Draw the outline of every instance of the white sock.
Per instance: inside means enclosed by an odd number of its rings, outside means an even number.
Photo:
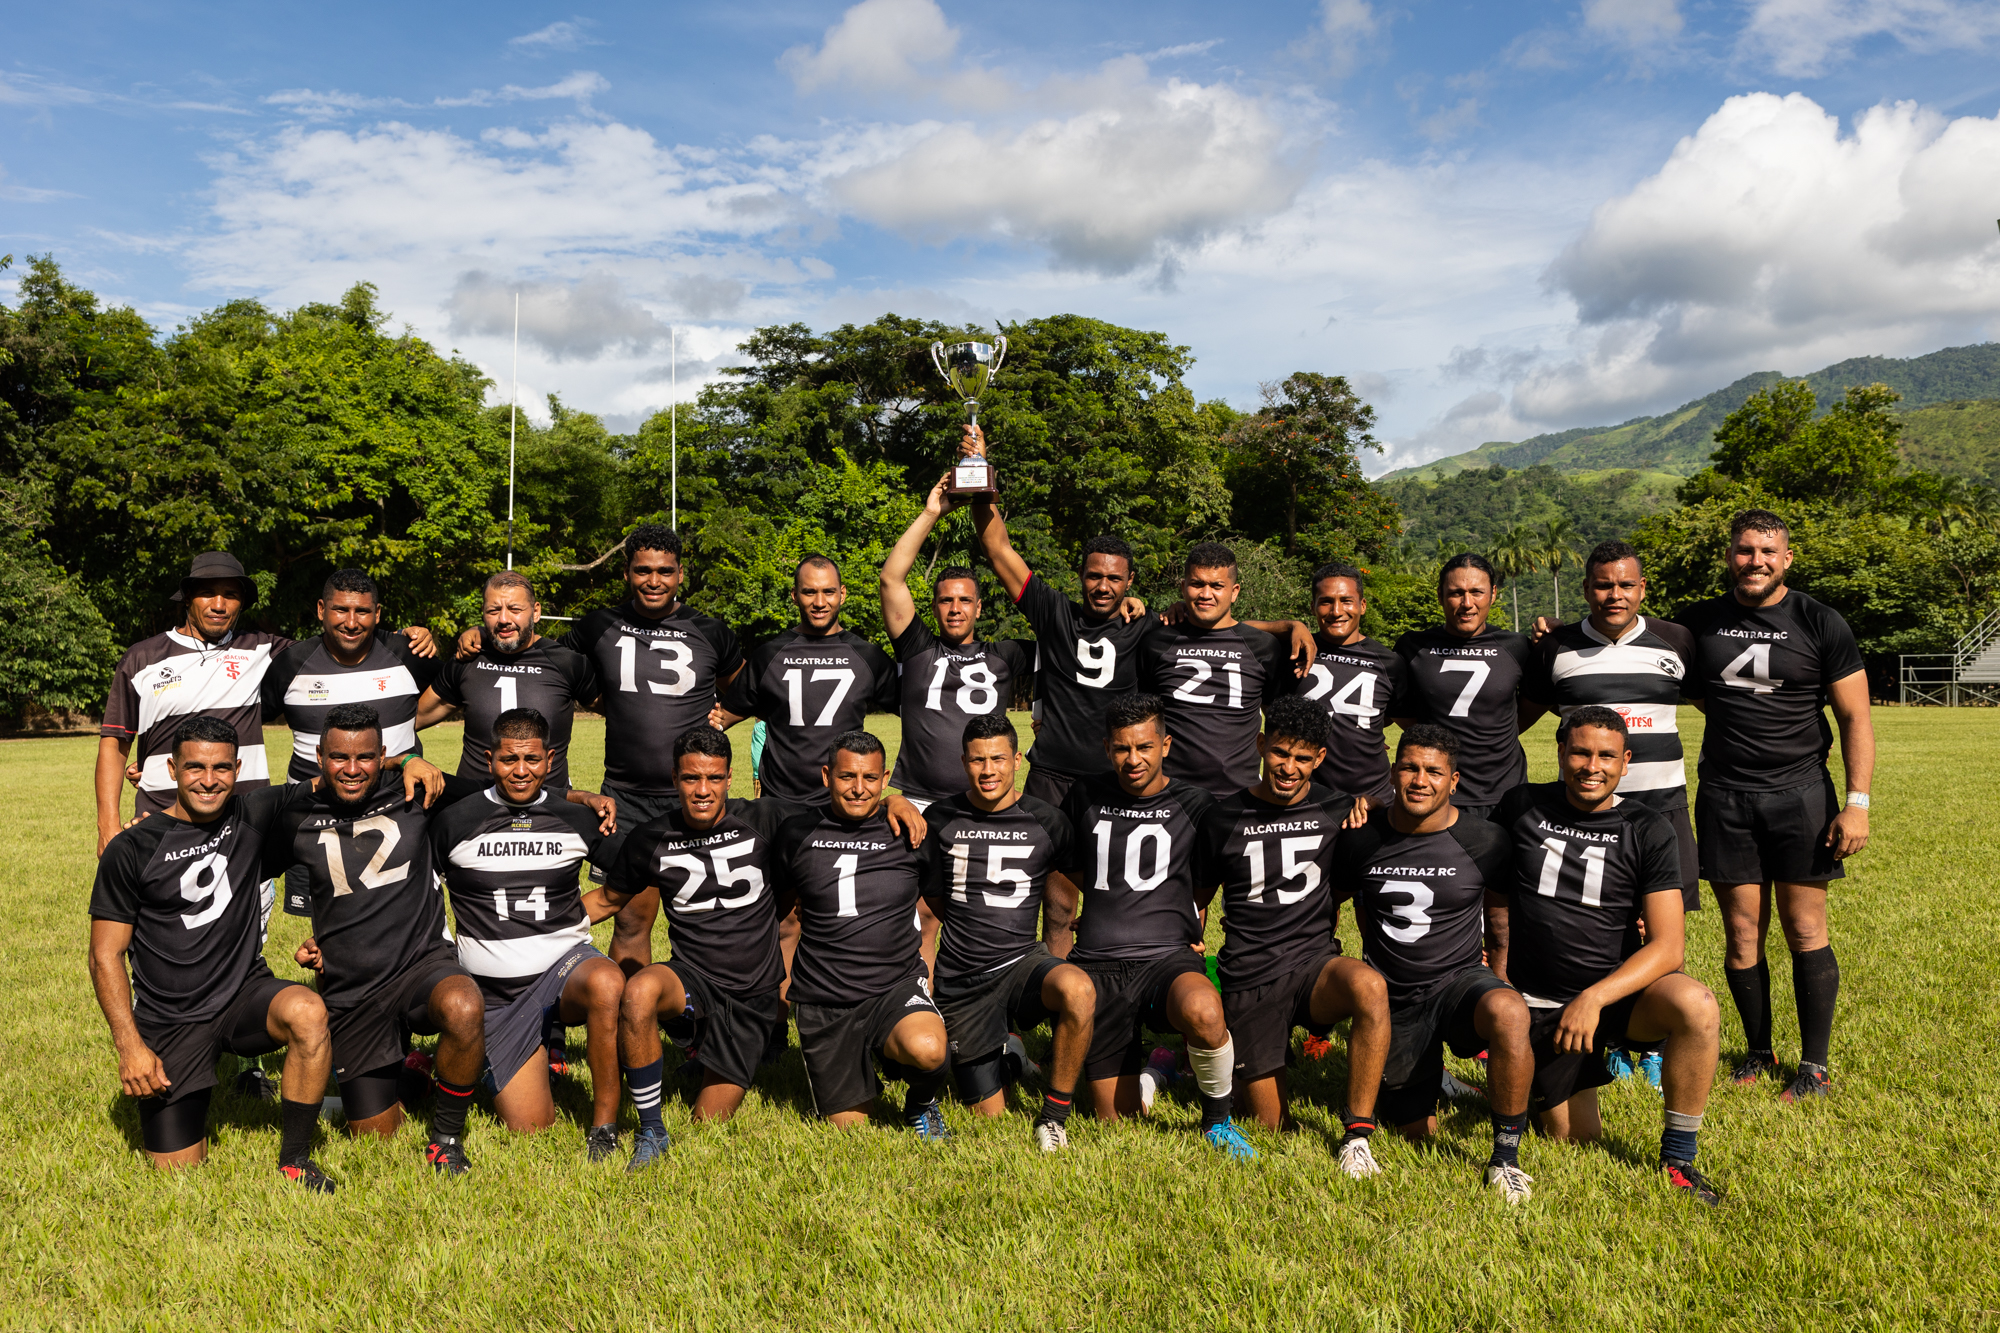
[[[1233,1038],[1227,1038],[1221,1047],[1211,1050],[1194,1047],[1191,1043],[1185,1048],[1200,1092],[1204,1097],[1228,1097],[1232,1094],[1234,1053]]]

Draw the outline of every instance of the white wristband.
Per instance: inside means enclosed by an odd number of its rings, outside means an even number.
[[[1859,792],[1848,792],[1846,798],[1846,806],[1855,807],[1867,810],[1870,806],[1870,798],[1867,793]]]

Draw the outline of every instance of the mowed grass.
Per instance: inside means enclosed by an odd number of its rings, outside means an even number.
[[[1153,1123],[1097,1128],[1079,1111],[1067,1156],[1032,1154],[1027,1106],[991,1124],[949,1107],[956,1142],[933,1150],[886,1126],[844,1135],[809,1121],[797,1052],[765,1075],[730,1126],[697,1128],[671,1103],[671,1161],[639,1178],[583,1161],[584,1074],[568,1081],[558,1128],[533,1139],[509,1136],[482,1108],[471,1116],[469,1178],[441,1182],[421,1164],[417,1124],[388,1144],[326,1135],[317,1157],[341,1183],[337,1198],[305,1196],[275,1174],[276,1110],[220,1094],[208,1166],[173,1177],[146,1168],[85,969],[86,907],[92,871],[89,738],[0,743],[0,777],[13,793],[0,868],[0,1324],[10,1327],[302,1328],[1283,1329],[1970,1327],[2000,1323],[1997,995],[2000,926],[1992,849],[2000,832],[2000,713],[1882,709],[1873,843],[1831,900],[1844,978],[1832,1100],[1786,1109],[1773,1086],[1717,1089],[1702,1136],[1702,1165],[1729,1194],[1713,1213],[1671,1196],[1650,1174],[1660,1123],[1658,1095],[1629,1083],[1606,1090],[1608,1141],[1596,1149],[1526,1143],[1535,1199],[1511,1212],[1477,1187],[1489,1139],[1483,1103],[1460,1105],[1430,1148],[1377,1136],[1385,1177],[1356,1185],[1333,1169],[1343,1051],[1297,1076],[1297,1134],[1250,1133],[1262,1159],[1235,1165],[1200,1145],[1187,1091]],[[1721,991],[1720,931],[1712,908],[1692,921],[1689,969]],[[1781,942],[1773,955],[1781,1058],[1798,1055],[1788,970]],[[579,782],[600,772],[602,723],[582,721],[575,751]],[[277,914],[267,957],[283,976],[304,922]],[[1528,739],[1537,776],[1553,774],[1547,723]],[[454,764],[456,736],[440,728],[431,756]],[[1725,998],[1724,1060],[1743,1045]],[[894,719],[872,720],[893,746]]]

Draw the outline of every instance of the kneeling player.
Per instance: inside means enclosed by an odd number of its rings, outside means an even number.
[[[1718,1060],[1719,1007],[1708,988],[1684,974],[1684,909],[1677,836],[1662,814],[1615,794],[1630,761],[1625,720],[1610,708],[1590,706],[1571,711],[1557,736],[1561,783],[1518,786],[1504,798],[1495,822],[1512,840],[1515,874],[1493,965],[1519,989],[1533,1012],[1534,1105],[1552,1138],[1589,1141],[1602,1133],[1595,1088],[1613,1080],[1602,1057],[1607,1047],[1664,1048],[1665,1121],[1659,1167],[1673,1186],[1712,1206],[1720,1200],[1695,1167],[1696,1139]]]
[[[907,1083],[904,1124],[923,1139],[936,1142],[950,1137],[937,1099],[946,1079],[946,1030],[931,997],[920,949],[920,863],[914,844],[893,832],[882,804],[886,775],[884,748],[876,737],[859,730],[840,734],[821,777],[831,796],[826,809],[806,811],[785,821],[774,838],[781,889],[780,917],[799,911],[800,933],[789,989],[811,1092],[817,1113],[839,1129],[862,1126],[882,1084],[876,1070]]]
[[[300,787],[266,788],[235,797],[239,747],[233,727],[212,717],[194,716],[179,726],[167,762],[177,795],[164,814],[144,819],[114,836],[104,849],[91,898],[90,974],[117,1053],[121,1087],[138,1102],[142,1142],[154,1166],[181,1167],[205,1160],[207,1120],[217,1058],[224,1050],[250,1058],[285,1048],[279,1170],[311,1190],[332,1193],[335,1185],[309,1157],[331,1061],[326,1008],[312,989],[274,977],[261,955],[260,855],[277,808],[299,793]]]
[[[641,1124],[628,1170],[639,1171],[659,1161],[669,1142],[661,1111],[664,1070],[660,1029],[664,1025],[700,1064],[701,1080],[692,1111],[696,1121],[724,1121],[736,1112],[754,1078],[769,1034],[786,1020],[771,837],[779,824],[804,809],[772,798],[751,802],[730,799],[732,745],[725,733],[703,724],[683,731],[671,751],[678,807],[628,833],[621,865],[604,895],[613,907],[648,890],[656,891],[669,923],[672,961],[649,963],[627,979],[620,1009],[620,1056]]]
[[[925,847],[925,895],[945,929],[937,961],[936,997],[953,1053],[953,1067],[961,1097],[983,1115],[1002,1116],[1010,1065],[1020,1058],[1009,1030],[1051,1023],[1053,1048],[1042,1108],[1031,1131],[1035,1144],[1046,1152],[1067,1147],[1066,1124],[1094,1024],[1095,990],[1087,975],[1052,952],[1047,941],[1054,940],[1066,955],[1075,905],[1070,897],[1044,901],[1051,869],[1069,860],[1073,829],[1063,815],[1042,801],[1016,793],[1014,782],[1020,762],[1017,733],[1005,712],[972,717],[963,729],[962,759],[970,784],[965,793],[932,803],[926,813],[934,834]],[[1043,917],[1043,940],[1036,940],[1037,916]]]
[[[1463,1058],[1488,1049],[1493,1145],[1484,1179],[1513,1205],[1531,1197],[1531,1179],[1519,1168],[1518,1149],[1527,1124],[1529,1085],[1533,1074],[1528,1011],[1520,995],[1482,962],[1482,925],[1488,914],[1502,910],[1511,872],[1508,843],[1501,829],[1450,804],[1458,777],[1456,736],[1444,728],[1429,724],[1408,726],[1401,734],[1391,772],[1392,804],[1372,811],[1366,825],[1343,834],[1336,863],[1338,893],[1354,896],[1363,937],[1363,957],[1387,982],[1391,1031],[1377,1113],[1413,1140],[1434,1133],[1445,1045]]]
[[[1109,1121],[1146,1109],[1141,1076],[1146,1056],[1143,1031],[1181,1033],[1202,1099],[1202,1133],[1209,1144],[1237,1159],[1254,1159],[1256,1152],[1231,1121],[1235,1054],[1221,999],[1207,980],[1195,896],[1197,847],[1201,822],[1216,802],[1204,788],[1168,777],[1164,765],[1172,743],[1163,723],[1164,705],[1157,696],[1141,694],[1116,702],[1106,711],[1104,748],[1115,769],[1112,780],[1079,781],[1070,788],[1064,813],[1079,833],[1063,871],[1085,899],[1071,959],[1087,972],[1097,992],[1094,1030],[1084,1067],[1098,1119]]]
[[[617,1052],[618,1018],[625,975],[590,942],[590,916],[606,917],[614,911],[595,889],[589,915],[577,881],[584,860],[607,869],[615,865],[623,840],[602,833],[598,814],[543,790],[553,761],[547,721],[534,709],[508,709],[495,720],[490,761],[495,783],[480,796],[460,801],[441,814],[431,832],[436,858],[451,896],[457,925],[459,961],[478,983],[484,1002],[486,1065],[497,1112],[508,1129],[534,1133],[555,1123],[555,1109],[544,1041],[544,1013],[557,1008],[563,1024],[585,1023],[593,1089],[593,1116],[586,1140],[590,1161],[601,1161],[619,1149],[616,1122],[621,1092]]]
[[[1326,1037],[1335,1023],[1351,1018],[1345,1137],[1337,1154],[1343,1171],[1356,1180],[1379,1173],[1368,1144],[1390,1031],[1387,989],[1381,974],[1358,959],[1344,958],[1334,932],[1338,911],[1331,874],[1339,832],[1355,812],[1356,799],[1311,782],[1326,753],[1328,714],[1317,703],[1291,695],[1272,701],[1256,744],[1262,766],[1259,784],[1219,803],[1202,821],[1200,882],[1206,894],[1222,884],[1225,936],[1219,959],[1223,1008],[1235,1047],[1238,1096],[1263,1126],[1279,1129],[1287,1117],[1285,1071],[1294,1026]]]

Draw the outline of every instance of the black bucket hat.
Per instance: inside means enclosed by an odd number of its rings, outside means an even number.
[[[194,557],[178,591],[172,594],[171,600],[178,602],[186,601],[191,585],[201,582],[224,579],[234,579],[242,585],[244,606],[255,604],[257,588],[236,557],[226,552],[205,552]]]

